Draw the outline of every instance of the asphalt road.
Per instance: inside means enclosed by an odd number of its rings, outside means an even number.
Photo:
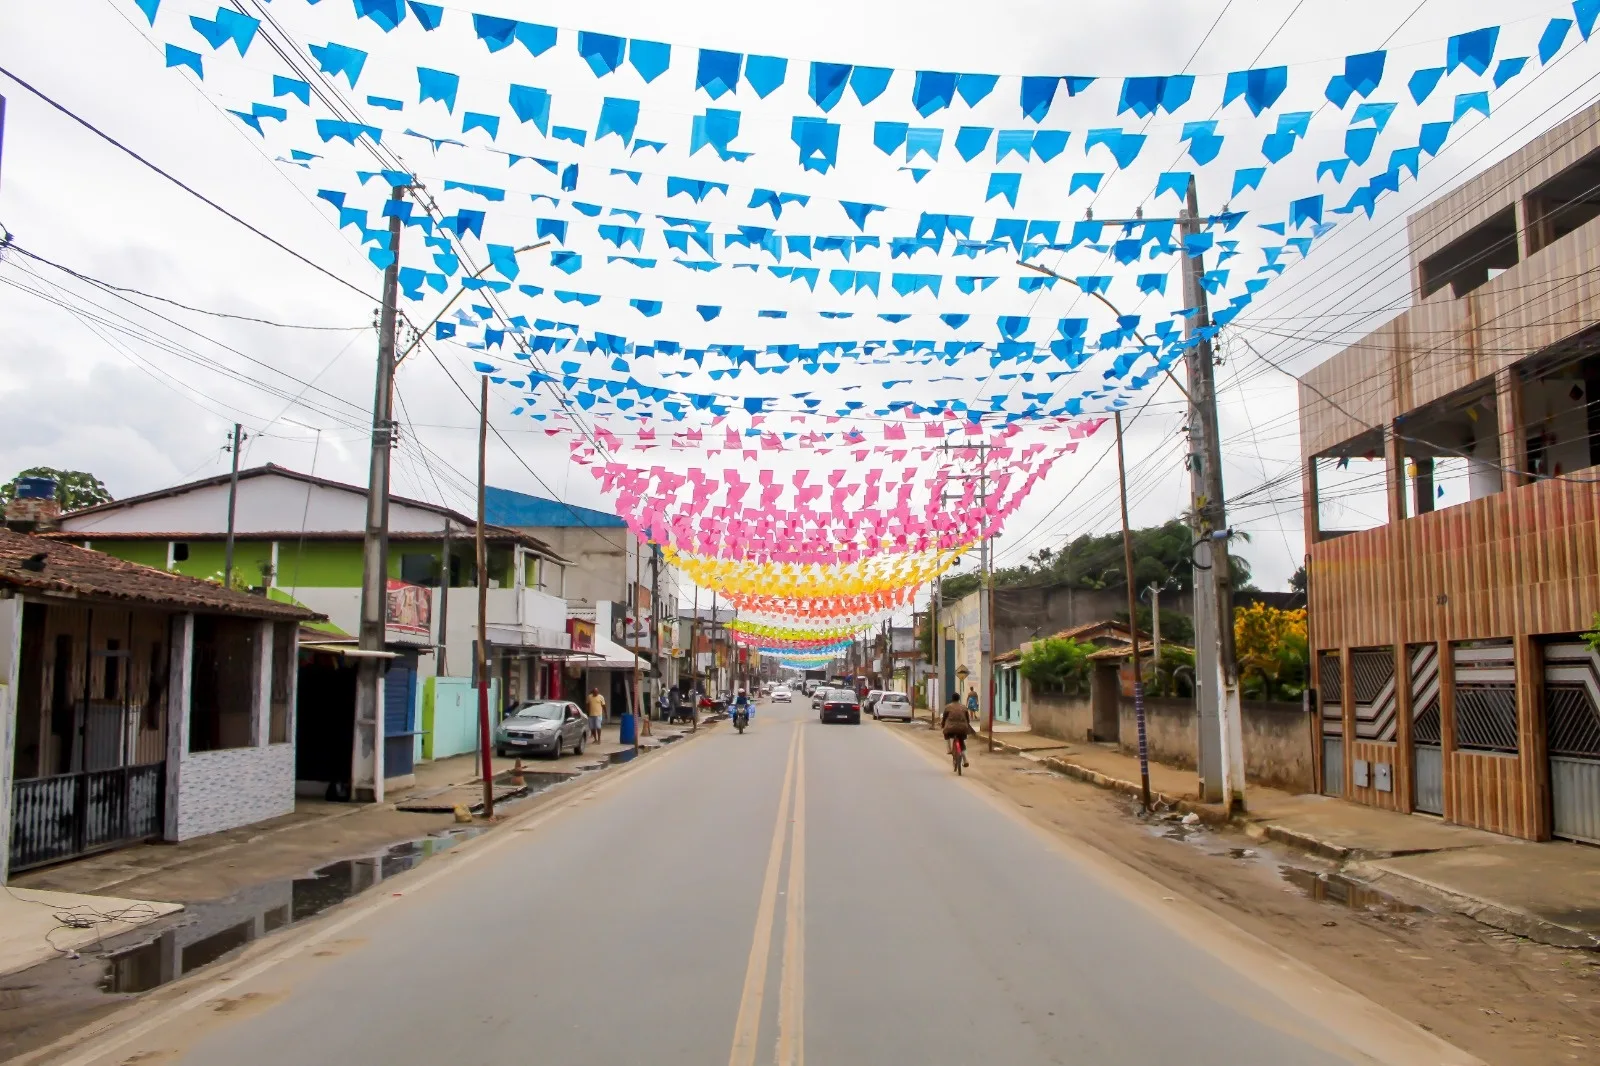
[[[820,725],[804,703],[762,708],[745,736],[726,725],[635,765],[584,796],[426,865],[394,895],[352,904],[317,931],[188,993],[65,1063],[187,1063],[197,1066],[485,1066],[532,1062],[573,1066],[751,1064],[1018,1066],[1053,1063],[1223,1066],[1473,1062],[1352,993],[1313,974],[1089,850],[1050,837],[883,725]]]

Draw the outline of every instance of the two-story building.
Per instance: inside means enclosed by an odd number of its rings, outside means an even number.
[[[233,580],[236,585],[261,591],[271,598],[303,605],[328,618],[328,627],[311,646],[313,683],[302,687],[302,698],[328,704],[317,721],[331,722],[353,690],[355,634],[359,633],[366,489],[270,465],[240,471],[233,506]],[[391,496],[389,512],[388,595],[386,640],[384,777],[403,781],[419,749],[424,690],[433,676],[471,678],[476,673],[477,577],[474,518],[437,504]],[[502,703],[557,693],[545,664],[573,657],[564,592],[568,562],[535,536],[486,524],[488,590],[486,608],[491,669]],[[54,537],[175,573],[216,580],[224,576],[231,478],[225,474],[62,515]],[[332,734],[298,753],[300,781],[336,788],[342,774],[338,725]]]
[[[1316,665],[1318,784],[1328,794],[1535,840],[1554,836],[1600,843],[1600,659],[1585,639],[1600,606],[1600,235],[1600,106],[1591,106],[1417,213],[1408,220],[1413,306],[1302,377],[1300,423],[1309,581],[1309,638]],[[1342,500],[1352,491],[1352,466],[1383,486],[1377,525],[1362,529]]]

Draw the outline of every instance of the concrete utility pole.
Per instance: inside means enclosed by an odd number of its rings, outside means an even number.
[[[935,683],[929,700],[930,720],[930,729],[938,720],[938,715],[944,703],[948,702],[949,694],[944,692],[944,642],[942,636],[942,574],[935,579],[931,608],[932,610],[931,634],[933,674]]]
[[[486,539],[486,454],[489,379],[486,374],[481,380],[481,386],[475,548],[477,587],[477,681],[478,715],[484,812],[485,818],[493,819],[494,814],[492,747],[489,698],[490,682],[490,657],[487,636],[487,593],[489,588]]]
[[[652,596],[650,618],[651,680],[652,684],[651,705],[647,706],[645,721],[649,721],[653,710],[658,706],[662,686],[663,674],[660,651],[660,594],[659,589],[660,567],[660,556],[656,546],[653,542],[649,545],[651,553]]]
[[[640,712],[642,704],[641,691],[641,672],[638,627],[640,623],[641,576],[642,560],[638,551],[644,546],[641,540],[635,549],[635,569],[633,585],[630,597],[632,608],[631,644],[634,654],[633,687],[632,709],[634,713],[633,732],[633,747],[637,750],[639,746],[639,736],[641,727]]]
[[[377,368],[373,411],[367,511],[363,550],[363,568],[358,663],[351,784],[352,800],[384,801],[383,723],[381,686],[386,638],[388,531],[391,459],[395,424],[391,414],[394,373],[401,219],[398,212],[390,217],[389,240],[390,263],[385,270],[379,327]],[[394,186],[390,202],[403,201],[407,187]]]
[[[695,584],[693,596],[693,609],[694,613],[692,618],[689,650],[690,656],[691,690],[690,694],[691,706],[691,731],[697,731],[699,714],[700,678],[698,659],[699,610],[698,606],[699,586]]]
[[[1196,693],[1199,728],[1198,762],[1201,794],[1204,801],[1224,803],[1232,812],[1245,809],[1240,698],[1234,646],[1231,566],[1228,547],[1209,311],[1204,283],[1204,254],[1189,255],[1186,248],[1181,257],[1185,301],[1192,314],[1185,318],[1185,338],[1199,337],[1186,353],[1189,406],[1189,463],[1196,558],[1194,595],[1196,630]],[[1183,237],[1201,233],[1196,184],[1191,176],[1180,226]]]
[[[1141,778],[1141,804],[1144,814],[1150,813],[1150,785],[1146,725],[1137,624],[1137,594],[1134,584],[1134,565],[1128,511],[1122,418],[1120,410],[1115,413],[1116,447],[1118,466],[1120,507],[1125,573],[1130,620],[1129,626],[1133,676],[1132,680]]]
[[[225,552],[224,587],[231,588],[234,553],[236,504],[238,481],[240,444],[244,437],[241,424],[235,422],[231,436],[230,450],[232,459],[227,514]]]
[[[1148,587],[1151,594],[1152,614],[1153,672],[1155,677],[1159,678],[1159,674],[1161,651],[1161,638],[1159,604],[1161,589],[1159,585],[1152,585]]]
[[[436,658],[436,674],[441,677],[448,676],[447,654],[447,633],[451,551],[451,527],[448,517],[444,526],[441,550],[441,566],[439,582],[440,599],[438,612]]]

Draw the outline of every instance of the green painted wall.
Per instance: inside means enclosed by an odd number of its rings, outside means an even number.
[[[362,545],[360,541],[284,541],[279,543],[279,574],[275,584],[284,588],[309,587],[359,587],[363,579]],[[396,562],[391,550],[391,572],[396,572]]]
[[[101,541],[90,542],[95,549],[124,560],[158,568],[165,569],[167,560],[167,542],[163,541],[140,540],[107,542]]]

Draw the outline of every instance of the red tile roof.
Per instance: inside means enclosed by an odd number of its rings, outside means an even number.
[[[131,562],[55,540],[0,529],[0,586],[28,592],[129,602],[180,610],[288,620],[310,620],[322,617],[305,608]],[[24,564],[37,561],[37,569]]]

